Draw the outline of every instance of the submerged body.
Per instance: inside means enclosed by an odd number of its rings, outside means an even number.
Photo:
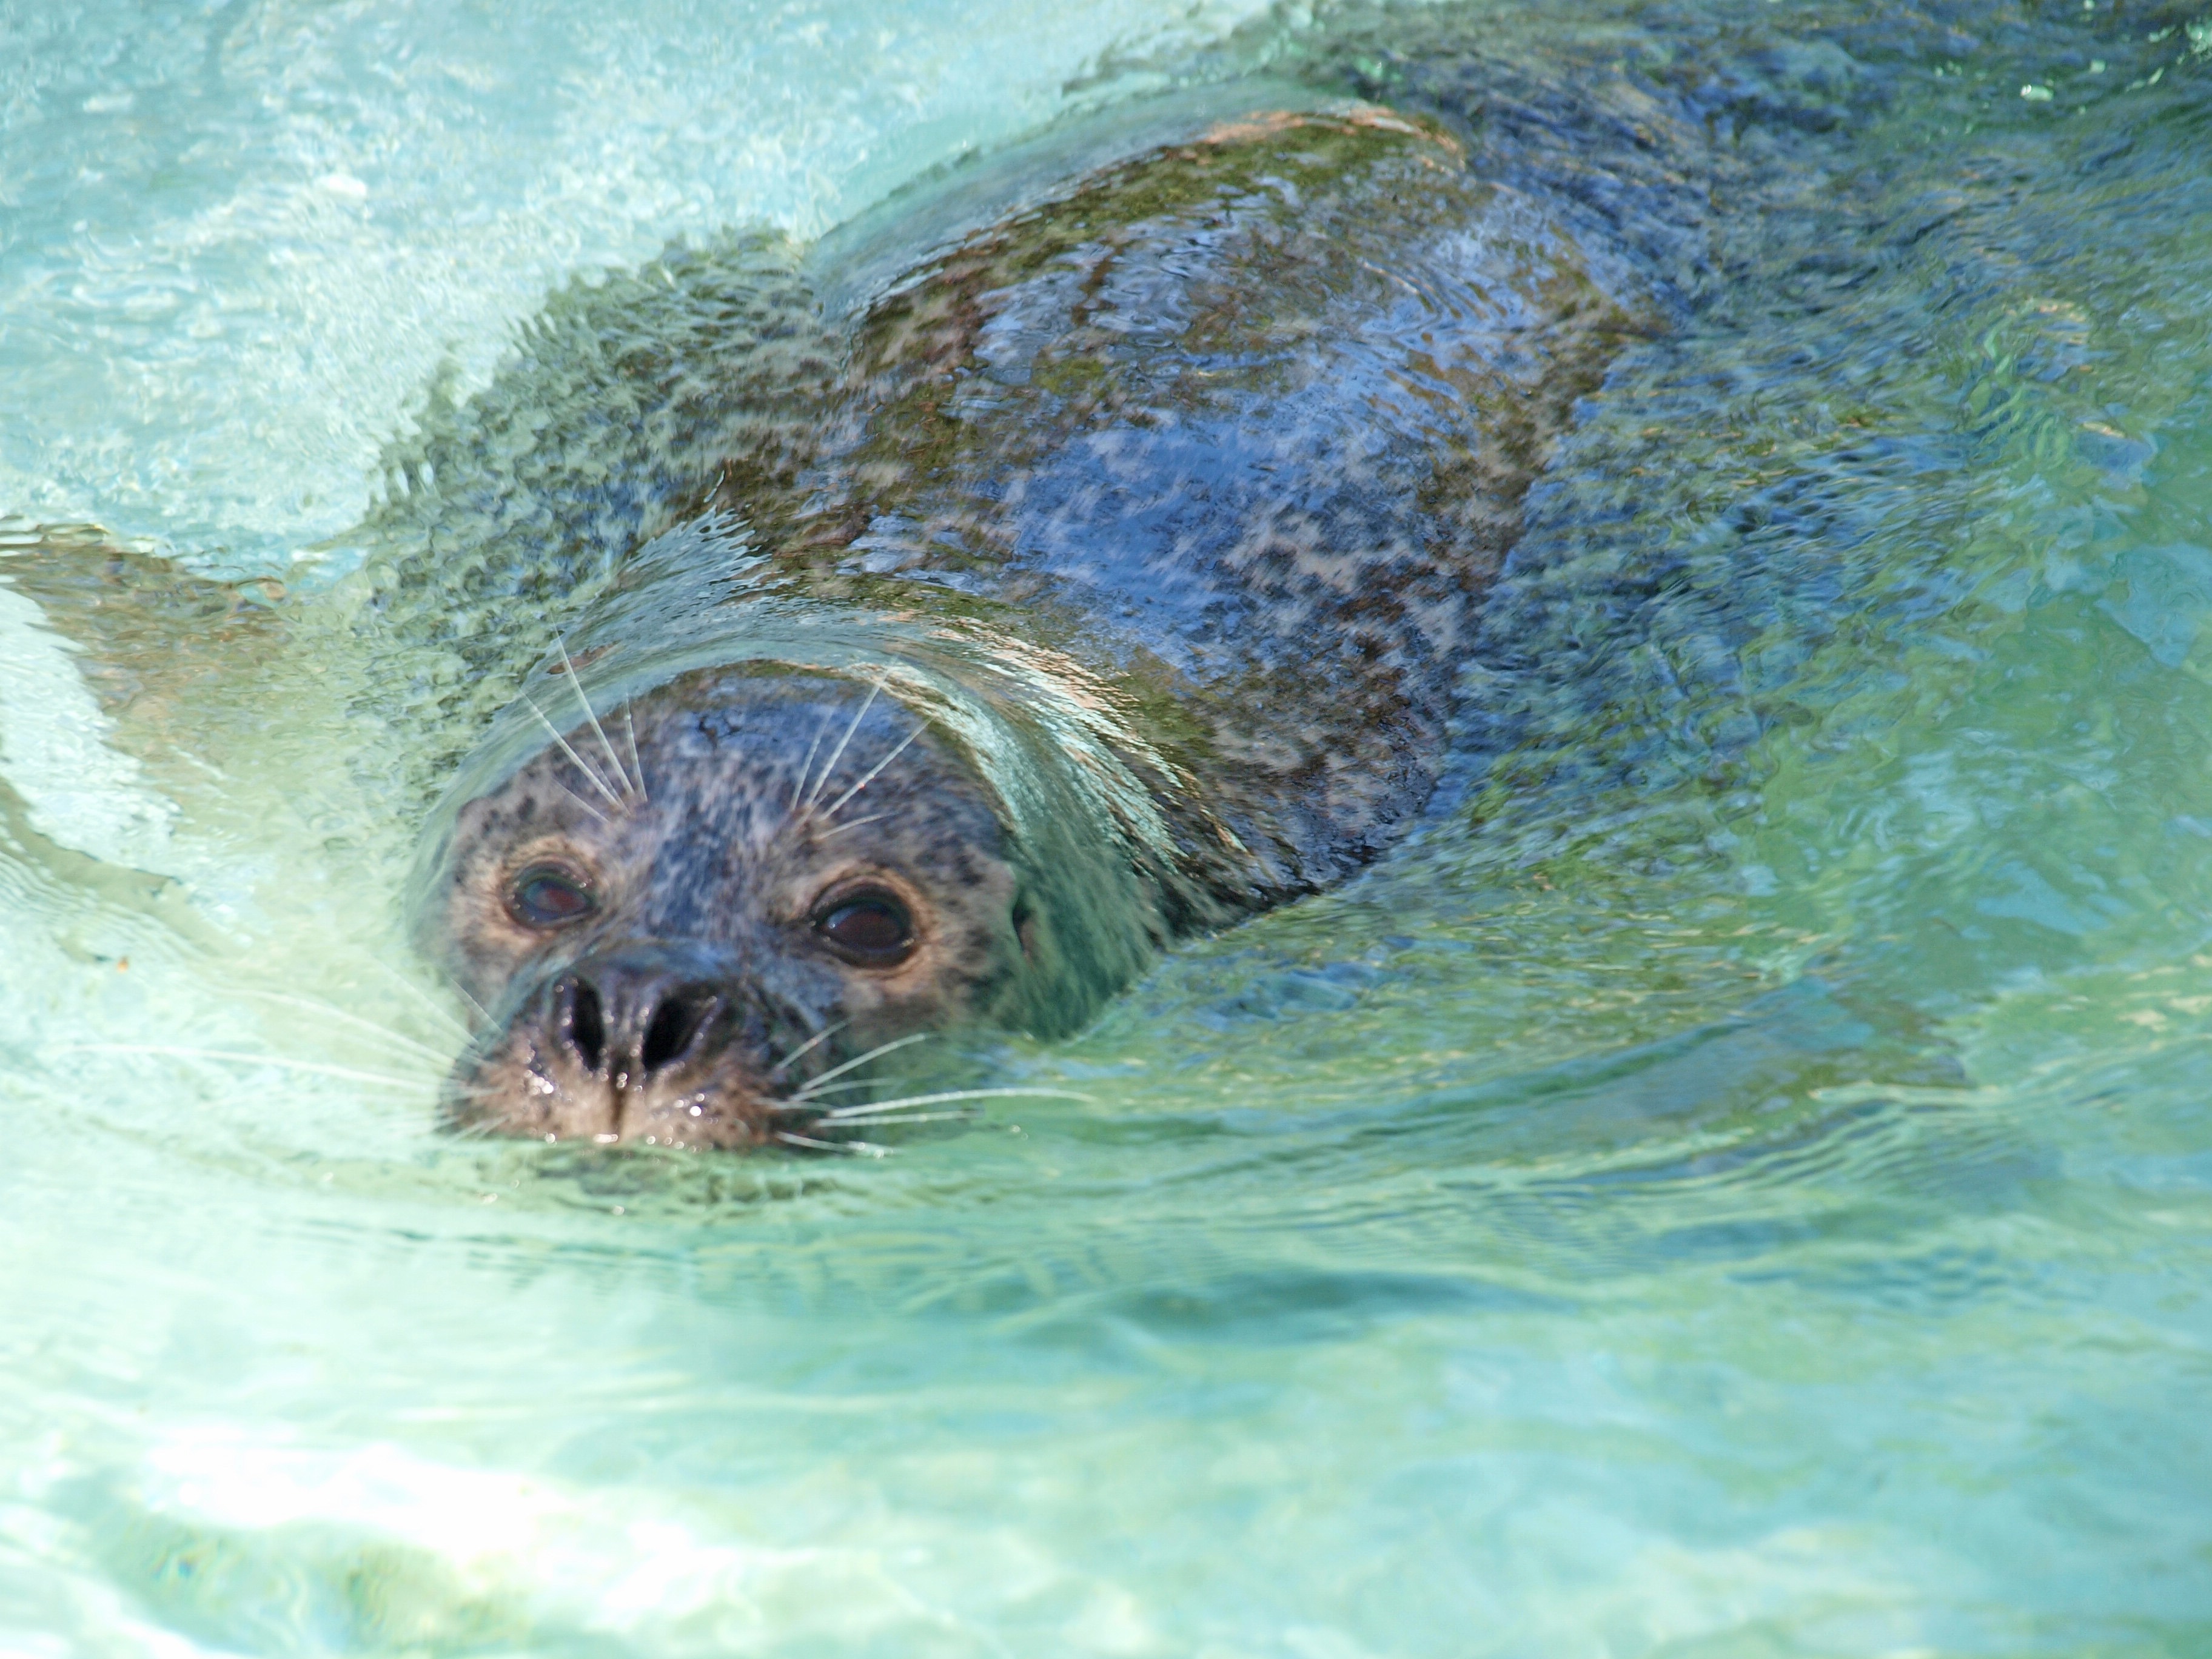
[[[493,1132],[717,1146],[793,1140],[913,1115],[888,1099],[923,1033],[975,1023],[1048,1035],[1074,1029],[1170,940],[1338,882],[1391,842],[1434,787],[1459,657],[1515,533],[1522,495],[1613,351],[1661,313],[1660,272],[1570,198],[1486,173],[1449,125],[1365,105],[1248,111],[1100,168],[921,254],[839,315],[822,266],[793,279],[774,398],[732,375],[722,427],[688,441],[718,462],[666,489],[659,537],[623,563],[590,619],[542,670],[447,796],[422,861],[422,934],[485,1016],[450,1095],[456,1123]]]

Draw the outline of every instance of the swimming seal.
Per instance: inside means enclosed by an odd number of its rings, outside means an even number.
[[[426,835],[416,898],[422,939],[483,1017],[447,1094],[450,1121],[485,1133],[694,1146],[829,1144],[988,1094],[929,1073],[927,1033],[979,1024],[1052,1036],[1078,1028],[1166,944],[1342,880],[1397,837],[1436,784],[1459,653],[1516,532],[1522,496],[1611,357],[1656,314],[1651,277],[1573,195],[1479,164],[1462,128],[1368,103],[1251,108],[1097,166],[893,264],[866,234],[778,270],[798,303],[779,326],[793,370],[766,415],[684,442],[718,456],[661,514],[670,526],[618,562],[593,605],[464,767]],[[683,378],[665,350],[641,374]]]

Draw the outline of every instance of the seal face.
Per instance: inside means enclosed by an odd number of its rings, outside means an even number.
[[[447,1109],[456,1127],[557,1138],[729,1147],[796,1134],[806,1125],[882,1116],[853,1103],[884,1079],[835,1055],[891,1053],[921,1032],[1000,1015],[1041,944],[987,787],[945,742],[897,702],[842,680],[708,671],[679,678],[609,732],[595,720],[550,744],[500,787],[463,807],[437,921],[451,972],[488,1014],[488,1033],[455,1072]]]

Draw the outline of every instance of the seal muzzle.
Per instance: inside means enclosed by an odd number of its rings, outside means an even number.
[[[778,1060],[808,1042],[810,1021],[766,994],[737,961],[706,946],[633,939],[602,947],[522,984],[490,1039],[462,1059],[447,1089],[447,1115],[453,1127],[565,1139],[636,1140],[673,1146],[744,1146],[766,1139],[781,1095],[796,1085]]]

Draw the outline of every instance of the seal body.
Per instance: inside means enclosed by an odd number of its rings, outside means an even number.
[[[1546,195],[1486,174],[1448,125],[1365,105],[1250,110],[1098,167],[929,248],[852,300],[794,310],[784,337],[808,343],[769,416],[720,428],[718,459],[668,497],[663,532],[615,566],[598,603],[462,773],[434,821],[420,870],[422,936],[485,1015],[451,1090],[453,1120],[497,1132],[693,1145],[812,1144],[974,1093],[914,1073],[926,1033],[974,1023],[1052,1034],[1079,1026],[1164,944],[1337,882],[1387,847],[1434,787],[1458,655],[1516,532],[1522,496],[1612,355],[1655,314],[1632,264]],[[814,294],[836,287],[820,263],[792,279]]]

